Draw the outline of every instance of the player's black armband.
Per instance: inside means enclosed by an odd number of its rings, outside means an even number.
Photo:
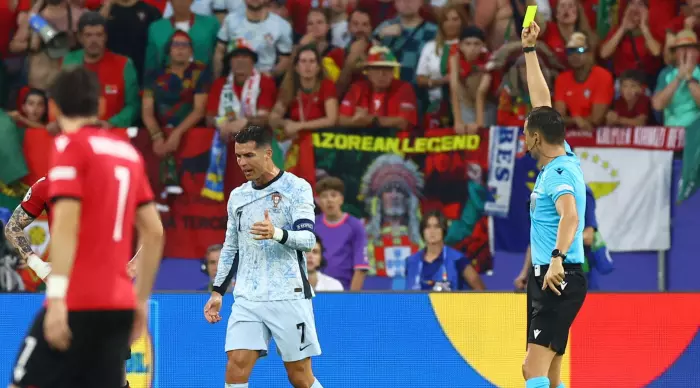
[[[230,270],[223,282],[220,286],[213,285],[212,291],[218,293],[223,297],[228,289],[233,278],[237,272],[239,261],[239,255],[240,254],[236,253]]]
[[[295,221],[293,225],[293,230],[296,231],[302,231],[304,230],[312,232],[314,231],[314,223],[312,220],[306,219],[300,219],[296,221]]]

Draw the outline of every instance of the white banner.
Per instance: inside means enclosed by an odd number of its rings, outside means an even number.
[[[486,201],[485,206],[485,211],[488,215],[504,218],[508,216],[511,199],[515,160],[519,141],[519,127],[505,127],[493,126],[490,128],[489,145],[489,169],[487,186],[492,198]]]
[[[670,212],[672,165],[673,151],[649,150],[625,148],[597,148],[579,147],[574,149],[580,160],[586,182],[593,192],[596,199],[596,216],[601,234],[611,251],[647,251],[668,250],[670,246]]]

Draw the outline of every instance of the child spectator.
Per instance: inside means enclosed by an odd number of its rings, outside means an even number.
[[[41,128],[46,125],[48,118],[48,100],[45,92],[38,89],[30,89],[24,98],[23,104],[18,111],[9,112],[9,116],[12,117],[20,128]]]
[[[327,177],[320,180],[315,188],[316,201],[322,212],[316,217],[315,226],[315,231],[326,243],[324,255],[328,264],[326,270],[327,274],[339,280],[343,285],[345,289],[349,289],[354,291],[361,290],[365,279],[366,272],[369,268],[366,252],[367,239],[365,229],[361,221],[347,213],[343,212],[342,207],[344,200],[345,187],[343,181],[334,177]]]
[[[321,270],[326,268],[328,264],[324,256],[324,248],[321,237],[316,234],[316,243],[314,247],[311,251],[306,253],[307,265],[308,279],[314,291],[318,292],[331,291],[343,291],[344,288],[341,282],[334,278],[321,272]]]
[[[646,85],[645,78],[645,74],[639,70],[626,70],[620,77],[620,95],[614,103],[612,110],[607,113],[606,118],[606,124],[609,126],[638,126],[647,125],[650,111],[650,99],[645,94]]]

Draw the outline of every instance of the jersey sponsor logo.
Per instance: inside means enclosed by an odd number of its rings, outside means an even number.
[[[50,170],[48,175],[49,181],[66,180],[71,180],[76,179],[77,175],[77,171],[75,167],[69,166],[55,166]]]
[[[97,154],[113,156],[118,158],[127,160],[133,162],[139,162],[139,157],[138,152],[128,143],[120,140],[116,140],[102,137],[92,136],[88,140],[93,152]]]

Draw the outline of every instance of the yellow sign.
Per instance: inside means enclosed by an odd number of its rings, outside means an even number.
[[[127,378],[131,388],[151,388],[153,379],[154,353],[150,333],[146,332],[132,344],[131,351],[131,359],[127,360]]]
[[[349,135],[337,133],[324,132],[313,134],[313,144],[315,148],[388,153],[401,154],[413,154],[436,153],[456,151],[473,151],[479,149],[481,138],[477,135],[453,135],[433,137],[400,138],[363,135]]]

